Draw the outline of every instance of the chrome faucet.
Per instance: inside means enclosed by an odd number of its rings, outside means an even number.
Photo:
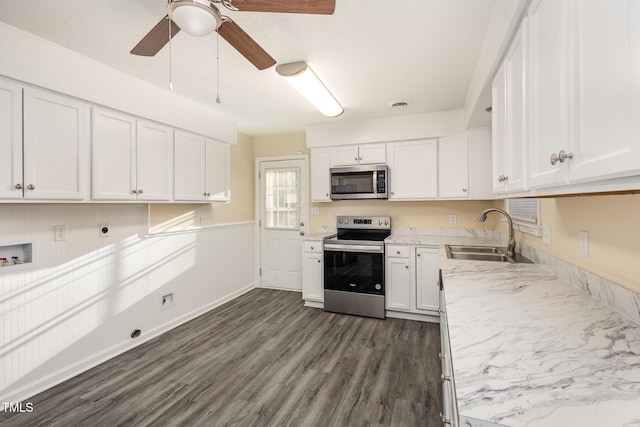
[[[507,219],[509,227],[509,241],[507,249],[507,256],[511,258],[515,257],[515,250],[516,244],[515,240],[514,235],[513,221],[508,212],[498,208],[488,208],[481,213],[478,218],[478,222],[484,222],[487,218],[487,213],[494,211],[497,212],[502,213]]]

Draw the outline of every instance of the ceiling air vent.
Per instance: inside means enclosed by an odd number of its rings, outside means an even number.
[[[395,109],[405,108],[409,105],[407,101],[393,101],[389,103],[390,107],[394,108]]]

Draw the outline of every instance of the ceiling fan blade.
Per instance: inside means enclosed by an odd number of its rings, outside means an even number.
[[[173,38],[181,29],[172,21],[171,21],[167,15],[158,22],[149,33],[146,34],[142,39],[130,52],[131,54],[143,56],[154,56],[169,42],[169,23],[171,23],[171,37]]]
[[[224,22],[218,29],[219,35],[222,37],[257,68],[261,70],[268,68],[274,65],[277,62],[242,29],[233,21],[229,20]]]
[[[316,14],[323,14],[330,15],[334,13],[335,7],[335,0],[231,0],[230,4],[241,11],[270,12],[291,13]]]

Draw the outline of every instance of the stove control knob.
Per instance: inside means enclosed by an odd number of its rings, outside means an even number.
[[[381,290],[382,288],[381,284],[375,284],[375,289],[377,290]]]
[[[386,219],[384,222],[385,227],[386,226],[388,225],[388,221]]]
[[[382,221],[380,219],[378,222],[379,227],[380,226],[382,225]]]

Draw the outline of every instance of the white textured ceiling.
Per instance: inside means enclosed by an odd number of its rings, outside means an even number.
[[[180,32],[172,42],[172,70],[174,92],[212,106],[222,114],[235,118],[240,132],[254,136],[302,132],[307,125],[411,114],[462,108],[495,0],[337,0],[333,16],[221,11],[233,19],[280,64],[303,60],[310,65],[345,108],[343,116],[331,119],[322,116],[275,72],[275,66],[259,72],[223,39],[219,40],[220,105],[216,105],[216,33],[199,39]],[[166,14],[166,0],[0,0],[0,20],[46,39],[168,90],[169,68],[169,50],[166,46],[153,58],[130,55],[129,50]],[[388,103],[399,100],[408,101],[409,107],[392,110]]]

